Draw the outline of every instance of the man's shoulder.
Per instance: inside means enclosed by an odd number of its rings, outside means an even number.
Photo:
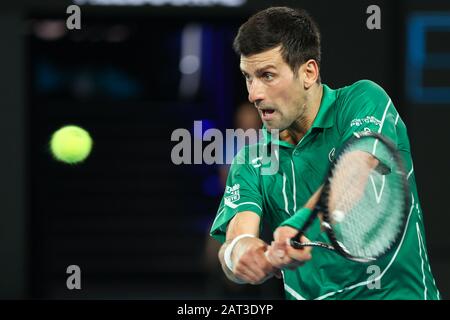
[[[380,105],[385,105],[390,98],[384,89],[380,85],[373,81],[365,79],[364,80],[360,80],[348,86],[338,89],[337,90],[337,108],[342,112],[359,112],[366,108],[372,109],[376,108]]]
[[[368,79],[364,79],[356,82],[352,84],[339,89],[338,90],[340,99],[348,100],[352,98],[369,98],[375,96],[387,96],[386,92],[380,85],[373,81]]]

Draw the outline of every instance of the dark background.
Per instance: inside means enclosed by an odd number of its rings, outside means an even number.
[[[0,133],[2,147],[0,161],[0,298],[97,299],[283,298],[281,284],[273,279],[262,286],[238,288],[224,281],[215,259],[206,253],[209,226],[214,219],[222,191],[215,166],[199,165],[177,166],[171,163],[172,133],[178,127],[193,132],[193,120],[203,120],[203,127],[232,128],[235,107],[246,99],[245,86],[231,44],[240,24],[258,10],[273,5],[292,5],[306,8],[319,24],[322,35],[322,81],[335,89],[361,79],[371,79],[385,88],[408,127],[419,194],[425,218],[427,245],[433,273],[443,298],[450,298],[450,242],[447,231],[450,220],[445,204],[450,176],[449,162],[450,78],[450,3],[445,1],[249,1],[238,7],[199,7],[147,6],[130,7],[81,6],[81,30],[66,30],[65,25],[67,1],[48,1],[43,5],[29,0],[0,3],[0,93]],[[89,131],[94,140],[93,152],[83,165],[69,166],[54,161],[47,150],[51,133],[66,124],[80,125]],[[202,38],[197,48],[201,68],[191,76],[180,73],[179,65],[185,43],[195,43],[196,36]],[[82,290],[66,289],[66,267],[77,264],[82,269]],[[382,30],[368,30],[366,9],[371,3],[381,7]]]

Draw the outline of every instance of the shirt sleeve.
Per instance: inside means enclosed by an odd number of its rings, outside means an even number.
[[[337,121],[338,129],[341,134],[341,145],[351,137],[355,132],[368,131],[378,133],[389,139],[397,147],[398,139],[396,124],[399,120],[399,115],[387,93],[380,86],[373,82],[368,80],[362,80],[354,84],[341,103],[341,107],[337,114]],[[373,147],[373,141],[371,141],[371,146],[367,145],[364,151],[368,152],[379,158],[384,156],[376,153],[377,149]]]
[[[243,148],[234,158],[230,168],[224,193],[215,218],[210,231],[210,235],[217,240],[223,243],[225,241],[226,229],[229,222],[237,213],[245,211],[250,211],[262,216],[262,196],[260,186],[259,170],[253,166],[251,162],[246,159],[247,148]]]

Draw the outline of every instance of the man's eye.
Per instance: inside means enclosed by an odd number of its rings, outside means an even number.
[[[268,72],[267,72],[263,74],[264,79],[269,81],[272,80],[273,80],[273,74],[272,74]]]

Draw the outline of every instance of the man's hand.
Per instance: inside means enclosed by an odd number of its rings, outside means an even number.
[[[273,266],[269,262],[264,254],[268,246],[263,240],[256,238],[243,238],[237,242],[231,254],[231,258],[234,263],[233,270],[233,274],[238,278],[250,284],[261,284],[270,278],[275,275],[277,278],[281,278],[281,271]]]
[[[289,243],[291,238],[297,235],[298,231],[294,228],[287,226],[283,226],[276,229],[274,233],[274,240],[266,253],[267,258],[273,266],[280,269],[287,268],[292,270],[297,268],[312,258],[311,253],[312,247],[305,247],[301,249],[294,249]],[[310,241],[306,237],[302,236],[300,240],[302,242],[306,242]]]

